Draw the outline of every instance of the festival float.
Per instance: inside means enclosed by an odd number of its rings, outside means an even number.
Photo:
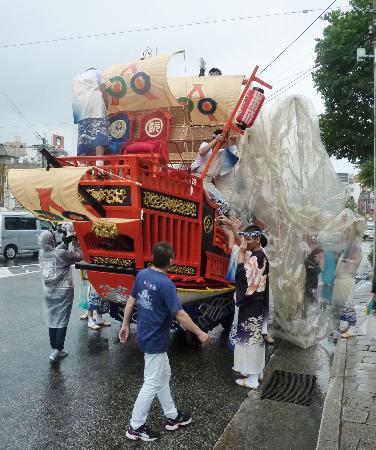
[[[243,76],[223,76],[167,77],[167,67],[172,54],[168,54],[110,67],[104,71],[108,96],[108,112],[115,155],[100,157],[104,165],[97,165],[98,157],[64,157],[55,159],[44,150],[48,167],[31,170],[11,170],[8,175],[10,187],[18,201],[38,218],[55,222],[73,222],[85,260],[76,267],[86,270],[88,278],[100,296],[110,300],[112,316],[121,320],[123,307],[129,295],[136,273],[151,264],[153,244],[165,240],[171,243],[175,252],[174,264],[169,271],[169,277],[175,282],[181,303],[193,319],[206,331],[219,324],[228,322],[233,313],[233,284],[225,279],[231,253],[226,234],[218,222],[218,205],[213,202],[204,189],[203,181],[220,147],[218,142],[201,175],[193,175],[190,171],[190,164],[194,159],[201,141],[210,141],[214,130],[223,127],[223,133],[234,139],[253,124],[264,100],[263,89],[272,87],[258,77],[256,66],[245,85]]]

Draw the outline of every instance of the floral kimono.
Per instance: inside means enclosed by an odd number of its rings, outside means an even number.
[[[254,252],[249,252],[249,257],[245,263],[238,264],[235,275],[236,303],[239,308],[238,321],[235,344],[234,359],[234,370],[247,375],[255,374],[259,374],[263,371],[265,364],[265,345],[262,333],[264,316],[267,310],[269,292],[268,283],[269,264],[265,252],[261,249]]]

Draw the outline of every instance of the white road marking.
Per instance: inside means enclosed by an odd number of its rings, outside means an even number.
[[[38,270],[33,270],[34,268],[36,269],[40,267],[39,264],[31,264],[27,265],[18,266],[4,267],[0,267],[0,278],[4,278],[18,276],[33,273],[38,273],[42,271]]]

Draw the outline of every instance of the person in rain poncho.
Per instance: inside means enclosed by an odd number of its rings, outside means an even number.
[[[68,249],[69,242],[66,241],[55,248],[55,243],[53,234],[49,231],[44,231],[39,235],[38,242],[40,246],[39,259],[42,275],[44,299],[48,320],[50,342],[52,350],[50,358],[53,362],[68,354],[63,350],[67,328],[72,308],[74,293],[74,289],[71,265],[82,260],[82,255],[76,236],[71,236],[72,247]]]

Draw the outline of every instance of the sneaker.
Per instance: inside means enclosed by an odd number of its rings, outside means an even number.
[[[63,358],[67,356],[68,356],[68,352],[64,351],[66,350],[61,350],[59,356],[59,358]]]
[[[174,419],[167,418],[165,424],[165,429],[169,431],[174,431],[178,429],[179,427],[188,425],[192,422],[192,418],[191,415],[183,412],[178,412],[178,416]]]
[[[148,427],[145,424],[138,428],[139,429],[134,429],[129,425],[128,429],[126,433],[126,437],[132,440],[140,440],[148,442],[153,441],[159,438],[160,436],[156,433],[154,432]]]
[[[61,354],[60,350],[54,349],[56,350],[53,350],[50,356],[50,360],[53,362],[59,361],[58,360],[60,356],[60,352]]]

